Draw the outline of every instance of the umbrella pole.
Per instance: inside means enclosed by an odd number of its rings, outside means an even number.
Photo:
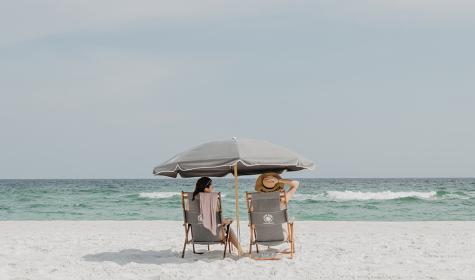
[[[240,233],[240,221],[239,210],[239,206],[238,201],[239,203],[238,188],[238,176],[237,161],[234,165],[234,181],[235,195],[235,199],[236,215],[235,213],[237,224],[237,235],[239,242],[241,242]]]

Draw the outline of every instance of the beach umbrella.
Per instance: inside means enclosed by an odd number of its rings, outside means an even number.
[[[175,178],[179,175],[183,178],[208,176],[211,177],[220,177],[232,174],[234,178],[235,199],[237,228],[238,236],[240,236],[240,232],[238,198],[238,176],[261,174],[267,172],[274,172],[281,173],[285,171],[297,171],[305,169],[314,169],[314,163],[292,151],[283,147],[264,140],[248,139],[240,139],[234,137],[231,139],[208,142],[194,147],[175,156],[156,167],[153,170],[154,175],[166,176]]]

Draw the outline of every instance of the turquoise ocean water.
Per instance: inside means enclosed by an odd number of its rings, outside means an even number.
[[[290,203],[290,214],[298,220],[346,220],[391,221],[448,220],[475,220],[475,179],[454,179],[300,179],[301,186],[296,196]],[[0,180],[0,220],[182,220],[182,215],[179,191],[192,191],[195,181],[190,179],[152,179],[138,180]],[[223,193],[224,212],[226,216],[234,216],[234,202],[233,179],[214,179],[215,190]],[[241,217],[246,217],[244,198],[244,192],[253,190],[254,178],[243,178],[239,180],[240,190]]]

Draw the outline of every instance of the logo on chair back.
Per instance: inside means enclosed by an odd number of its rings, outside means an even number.
[[[202,214],[200,214],[197,216],[198,224],[202,224],[203,220],[202,222],[203,219]]]
[[[275,223],[273,221],[273,215],[272,215],[268,213],[267,213],[263,215],[263,220],[264,224],[271,224]]]

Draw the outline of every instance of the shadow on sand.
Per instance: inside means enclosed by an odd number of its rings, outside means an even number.
[[[125,265],[129,263],[150,264],[154,264],[158,265],[170,263],[174,263],[178,264],[183,263],[190,263],[198,261],[212,262],[222,260],[222,250],[215,250],[207,252],[201,255],[194,254],[190,251],[186,252],[185,258],[181,258],[180,253],[171,250],[151,251],[145,251],[137,249],[127,249],[116,252],[105,252],[94,254],[90,254],[83,256],[83,260],[91,262],[105,262],[107,261],[114,262],[120,265]],[[237,257],[233,255],[227,255],[226,259],[237,259]]]

